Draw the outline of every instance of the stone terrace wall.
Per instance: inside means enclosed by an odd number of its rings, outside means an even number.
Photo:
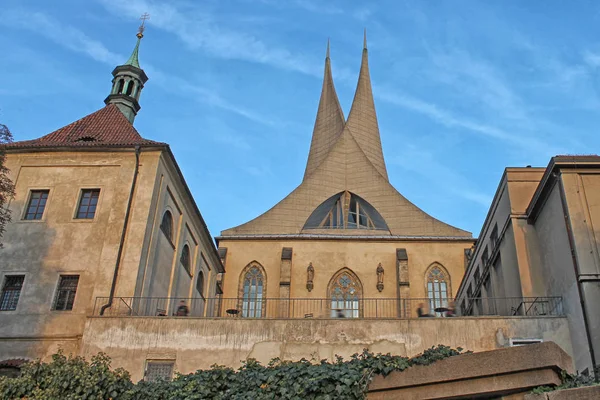
[[[397,355],[413,356],[432,346],[442,344],[476,352],[509,346],[509,338],[541,338],[545,341],[554,341],[570,355],[572,351],[569,331],[566,318],[556,317],[519,317],[431,318],[396,320],[290,319],[286,320],[248,319],[201,319],[178,317],[135,317],[131,318],[91,317],[87,320],[82,342],[81,354],[89,357],[101,351],[107,353],[113,360],[113,367],[123,367],[131,372],[133,380],[142,378],[146,360],[174,359],[177,372],[187,373],[207,368],[216,363],[237,368],[245,358],[255,358],[265,363],[274,357],[295,360],[302,358],[318,360],[326,358],[331,359],[337,354],[347,357],[366,348],[373,352],[390,353]]]

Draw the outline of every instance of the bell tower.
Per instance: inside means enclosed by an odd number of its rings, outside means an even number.
[[[141,18],[142,22],[137,34],[137,42],[131,55],[127,61],[122,65],[117,66],[112,72],[113,77],[112,84],[112,90],[108,97],[104,100],[105,104],[115,104],[130,122],[133,124],[135,117],[140,109],[139,100],[142,89],[148,78],[139,64],[138,55],[140,43],[143,36],[145,20],[149,19],[149,15],[146,12]]]

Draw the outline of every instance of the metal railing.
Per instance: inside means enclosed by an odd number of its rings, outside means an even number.
[[[470,298],[458,301],[450,299],[406,298],[402,299],[390,298],[362,298],[342,300],[327,298],[302,298],[296,299],[274,298],[266,298],[247,300],[240,298],[192,298],[170,297],[117,297],[110,308],[104,311],[103,316],[133,317],[138,316],[183,316],[201,318],[268,318],[272,319],[329,318],[351,318],[372,319],[470,316],[563,316],[562,297]],[[95,302],[93,316],[99,316],[100,307],[108,301],[107,297],[98,297]]]

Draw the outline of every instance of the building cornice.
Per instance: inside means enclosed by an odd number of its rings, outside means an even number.
[[[475,238],[460,236],[416,236],[394,235],[347,235],[325,234],[245,234],[243,235],[233,235],[219,236],[215,238],[216,242],[230,240],[318,240],[336,240],[375,241],[440,241],[467,242],[471,243],[476,241]]]

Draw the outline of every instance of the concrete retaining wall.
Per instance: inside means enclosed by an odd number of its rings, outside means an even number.
[[[113,360],[113,367],[123,367],[131,373],[134,380],[142,378],[146,360],[175,360],[175,370],[184,373],[207,368],[216,363],[237,368],[245,358],[255,358],[264,363],[275,357],[294,360],[305,358],[310,360],[331,359],[337,354],[347,357],[366,348],[373,352],[390,353],[397,355],[413,356],[432,346],[443,344],[477,352],[507,347],[511,338],[538,338],[556,343],[568,353],[572,353],[569,329],[565,318],[554,317],[526,318],[522,317],[434,318],[395,320],[348,320],[332,319],[298,320],[203,319],[170,317],[104,318],[88,318],[82,341],[81,354],[89,357],[101,351],[107,353]]]

